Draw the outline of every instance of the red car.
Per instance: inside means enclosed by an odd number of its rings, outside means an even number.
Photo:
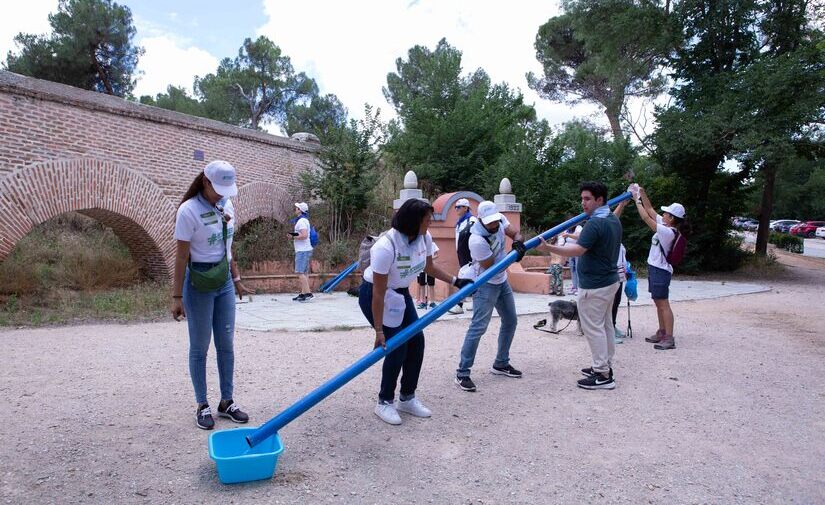
[[[825,226],[825,221],[804,221],[800,223],[791,227],[789,233],[792,235],[809,238],[814,238],[815,236],[816,230],[818,227]]]

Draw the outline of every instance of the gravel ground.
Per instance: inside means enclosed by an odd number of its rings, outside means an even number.
[[[495,353],[496,318],[480,347],[473,375],[480,389],[476,394],[459,391],[452,382],[466,321],[438,322],[427,331],[427,349],[418,397],[435,412],[430,420],[406,417],[397,428],[380,422],[372,413],[380,372],[375,366],[281,431],[286,447],[273,480],[234,486],[221,485],[207,451],[207,433],[194,427],[194,405],[188,375],[186,326],[175,322],[131,325],[99,325],[0,332],[5,357],[0,378],[7,416],[0,434],[0,501],[10,503],[203,503],[209,500],[240,503],[825,503],[825,476],[820,468],[825,455],[825,390],[813,374],[823,362],[825,262],[782,256],[788,270],[761,281],[774,287],[770,293],[675,304],[678,350],[656,352],[642,338],[656,330],[654,309],[640,306],[632,315],[637,337],[618,347],[615,371],[618,387],[612,391],[585,391],[575,387],[579,368],[590,364],[586,342],[571,328],[557,337],[531,329],[538,316],[522,316],[511,354],[513,364],[526,374],[520,381],[486,373]],[[236,398],[257,423],[263,422],[369,350],[372,337],[367,329],[306,333],[240,331],[236,337]],[[209,383],[213,408],[218,398],[214,359],[210,356]],[[231,428],[229,421],[218,419],[218,428]]]

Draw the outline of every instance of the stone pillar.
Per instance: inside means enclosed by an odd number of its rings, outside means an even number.
[[[512,190],[512,185],[508,178],[503,178],[500,183],[499,188],[499,194],[494,195],[494,202],[499,212],[504,214],[514,228],[520,229],[520,215],[522,211],[522,204],[517,202]],[[506,240],[506,246],[508,250],[511,248],[512,240],[508,237]]]
[[[526,271],[524,264],[531,263],[531,259],[543,260],[542,257],[531,256],[523,258],[522,263],[514,263],[508,267],[508,281],[515,292],[522,293],[549,294],[549,276],[543,272],[546,267],[546,261],[541,261],[539,271]],[[503,178],[499,187],[499,194],[494,196],[494,202],[498,210],[510,221],[511,225],[517,229],[521,230],[520,215],[523,209],[522,204],[517,202],[509,179]],[[512,248],[512,240],[508,237],[506,241],[506,247],[508,251]],[[524,236],[525,240],[533,237]]]
[[[405,175],[404,180],[404,189],[401,190],[399,194],[399,198],[393,201],[393,207],[394,211],[398,210],[405,201],[412,199],[418,199],[428,201],[423,196],[423,192],[418,187],[418,182],[416,174],[412,171],[408,171]]]

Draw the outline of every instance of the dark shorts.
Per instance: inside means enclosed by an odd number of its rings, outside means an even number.
[[[427,272],[421,272],[417,278],[417,281],[420,286],[424,286],[425,284],[431,286],[435,286],[435,278],[425,273]]]
[[[651,298],[655,300],[669,299],[669,288],[672,275],[669,271],[650,265],[648,265],[648,290],[651,294]]]

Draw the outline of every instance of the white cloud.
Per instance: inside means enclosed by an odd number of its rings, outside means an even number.
[[[139,59],[138,70],[142,72],[134,92],[135,96],[152,95],[166,91],[169,84],[185,88],[191,92],[194,76],[198,75],[202,76],[216,70],[219,60],[208,52],[195,46],[188,46],[180,39],[167,35],[160,35],[149,37],[144,37],[137,43],[145,48],[145,54]]]
[[[0,18],[0,59],[5,62],[8,51],[17,52],[18,48],[14,42],[14,37],[20,32],[36,34],[44,34],[52,32],[48,20],[48,14],[57,11],[58,0],[27,0],[24,5],[19,5],[15,7],[8,5],[3,6],[4,13]]]
[[[495,1],[423,0],[419,2],[396,0],[368,0],[355,2],[286,2],[275,0],[263,0],[267,21],[258,34],[268,36],[290,56],[296,69],[303,70],[316,79],[323,93],[335,93],[355,117],[361,116],[364,102],[381,108],[385,119],[394,114],[382,93],[387,73],[395,71],[395,58],[406,58],[408,49],[417,44],[433,48],[442,37],[463,53],[462,63],[465,74],[481,66],[496,83],[504,81],[524,94],[526,102],[535,104],[539,116],[555,124],[590,115],[600,124],[606,124],[598,107],[586,105],[572,106],[546,101],[528,88],[525,76],[528,71],[541,72],[533,46],[538,27],[560,11],[557,1],[528,0],[510,3]]]

